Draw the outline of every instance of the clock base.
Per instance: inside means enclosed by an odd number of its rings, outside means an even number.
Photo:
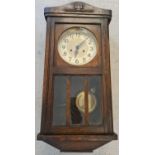
[[[62,152],[91,152],[95,149],[96,149],[101,146],[104,145],[109,142],[113,140],[117,140],[117,135],[114,133],[110,133],[112,134],[93,135],[48,135],[38,134],[37,139],[40,140],[41,140],[57,148]]]

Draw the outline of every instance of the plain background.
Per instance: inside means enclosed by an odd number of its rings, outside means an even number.
[[[44,7],[60,6],[70,2],[73,2],[75,0],[52,0],[54,1],[48,0],[43,1],[39,0],[36,0],[36,28],[35,26],[36,34],[36,57],[35,55],[36,61],[36,107],[36,136],[40,131],[40,125],[42,98],[42,85],[44,64],[45,44],[46,26],[46,22],[44,16]],[[112,82],[113,110],[114,126],[114,130],[118,135],[118,95],[119,97],[118,90],[119,86],[118,79],[118,62],[119,64],[118,55],[118,48],[119,44],[118,27],[119,20],[118,11],[118,0],[83,0],[83,2],[99,7],[107,9],[111,9],[113,14],[109,29],[110,29],[110,33],[111,65]],[[101,154],[110,155],[118,155],[118,139],[117,141],[113,141],[97,149],[92,153],[79,153],[82,155],[103,155]],[[41,141],[36,141],[36,155],[52,155],[50,154],[59,155],[65,155],[69,154],[70,155],[74,155],[78,153],[62,153],[58,150]]]
[[[154,62],[155,54],[154,38],[155,34],[155,23],[154,16],[155,12],[154,7],[155,6],[154,1],[149,0],[145,1],[125,0],[120,0],[119,5],[119,53],[119,133],[119,154],[122,155],[150,155],[155,154],[154,144],[155,134],[154,135],[155,125],[154,121],[155,117],[155,100],[154,96],[155,80],[155,60]],[[31,0],[24,1],[18,0],[12,1],[1,1],[0,17],[1,21],[0,34],[0,69],[1,73],[0,80],[0,120],[1,124],[0,129],[0,154],[11,155],[9,154],[24,155],[35,155],[35,71],[35,2]],[[53,151],[50,155],[54,155]]]

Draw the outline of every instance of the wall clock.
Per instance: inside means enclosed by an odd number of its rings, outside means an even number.
[[[47,23],[46,43],[44,76],[43,89],[42,119],[41,122],[41,130],[37,137],[38,140],[41,140],[63,151],[85,152],[89,152],[113,140],[117,140],[117,136],[113,130],[112,108],[110,62],[109,37],[109,25],[111,18],[111,10],[100,9],[82,2],[75,2],[59,7],[53,7],[45,8],[44,12]]]

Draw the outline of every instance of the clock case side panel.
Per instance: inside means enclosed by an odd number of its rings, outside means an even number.
[[[46,37],[45,57],[44,72],[43,89],[42,106],[42,110],[41,127],[41,134],[47,134],[49,132],[50,128],[50,124],[52,117],[51,119],[52,109],[52,101],[51,103],[53,96],[53,91],[52,93],[53,87],[53,63],[54,45],[54,20],[53,22],[52,18],[47,18],[47,22]]]
[[[112,105],[112,93],[111,80],[111,76],[110,59],[110,53],[109,36],[109,23],[108,19],[104,19],[101,24],[102,30],[102,63],[102,71],[104,76],[101,77],[103,77],[102,80],[103,95],[104,97],[103,106],[104,122],[104,127],[105,133],[113,133],[113,122]]]

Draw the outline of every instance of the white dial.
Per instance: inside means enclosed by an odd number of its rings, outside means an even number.
[[[61,58],[66,62],[72,65],[76,65],[78,66],[83,65],[88,63],[96,56],[97,52],[97,42],[95,37],[93,33],[84,28],[78,27],[73,27],[63,32],[59,39],[58,44],[58,51]]]

